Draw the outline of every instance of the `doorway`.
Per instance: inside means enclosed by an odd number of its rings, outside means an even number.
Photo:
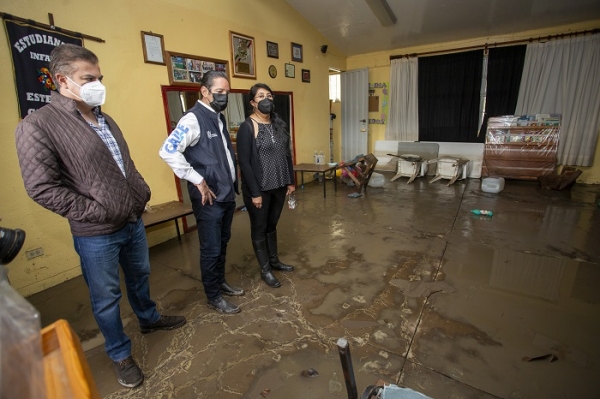
[[[169,86],[163,85],[161,88],[168,136],[174,130],[179,120],[199,99],[199,88],[195,86]],[[227,126],[233,146],[237,156],[236,144],[237,132],[241,123],[249,116],[252,111],[249,105],[249,95],[247,90],[231,89],[228,106],[223,113],[226,119]],[[273,91],[276,112],[286,123],[290,131],[293,161],[295,165],[295,137],[293,111],[293,92],[279,92]],[[191,205],[187,182],[174,175],[179,201]],[[188,232],[196,227],[195,216],[191,215],[184,218],[184,232]],[[244,206],[241,194],[236,196],[236,207],[241,210]]]
[[[368,77],[368,69],[365,68],[341,73],[341,101],[342,107],[341,111],[342,119],[342,156],[343,160],[350,160],[360,154],[367,154],[368,150],[368,92],[369,88]]]

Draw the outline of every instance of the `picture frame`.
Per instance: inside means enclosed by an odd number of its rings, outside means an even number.
[[[267,56],[271,58],[275,58],[277,59],[279,58],[279,54],[278,43],[267,41],[266,42],[267,52]]]
[[[232,73],[234,77],[253,79],[256,79],[255,43],[254,37],[231,31],[230,32],[230,45],[232,65]]]
[[[286,63],[285,66],[285,77],[291,78],[295,78],[295,65]]]
[[[300,44],[292,42],[291,45],[291,60],[295,62],[303,62],[303,46]]]
[[[306,69],[302,69],[302,82],[310,83],[310,70]]]
[[[158,34],[150,32],[141,31],[142,46],[143,50],[144,62],[149,64],[166,65],[165,58],[164,39],[163,35]]]
[[[170,85],[194,86],[199,87],[204,73],[211,70],[224,71],[229,78],[228,61],[226,60],[216,59],[174,52],[165,51]]]

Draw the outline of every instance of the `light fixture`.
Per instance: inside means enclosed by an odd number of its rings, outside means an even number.
[[[389,26],[393,25],[398,21],[386,0],[365,0],[365,1],[376,17],[379,21],[382,26]]]

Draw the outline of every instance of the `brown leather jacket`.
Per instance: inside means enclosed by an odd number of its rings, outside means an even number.
[[[74,101],[56,92],[51,92],[51,103],[29,115],[20,122],[15,132],[18,158],[26,191],[32,199],[42,206],[68,219],[73,236],[93,236],[113,233],[119,230],[128,222],[135,222],[141,215],[150,197],[150,189],[134,165],[122,132],[112,118],[103,113],[121,152],[127,177],[121,171],[104,142],[77,111]]]

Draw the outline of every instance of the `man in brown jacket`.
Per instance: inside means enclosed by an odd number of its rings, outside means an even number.
[[[186,323],[185,317],[160,315],[150,295],[148,279],[150,271],[148,247],[141,215],[150,196],[150,189],[135,167],[122,133],[113,119],[101,111],[100,107],[104,102],[106,93],[96,55],[81,46],[62,44],[51,52],[50,71],[58,92],[51,92],[51,102],[22,120],[16,130],[17,153],[26,190],[30,197],[40,205],[68,219],[73,236],[75,249],[80,257],[82,273],[89,290],[93,313],[105,340],[105,349],[113,362],[119,383],[127,387],[134,387],[143,383],[144,375],[131,356],[131,340],[124,334],[119,303],[122,295],[120,287],[119,263],[124,274],[128,300],[139,321],[142,333],[179,328]]]

